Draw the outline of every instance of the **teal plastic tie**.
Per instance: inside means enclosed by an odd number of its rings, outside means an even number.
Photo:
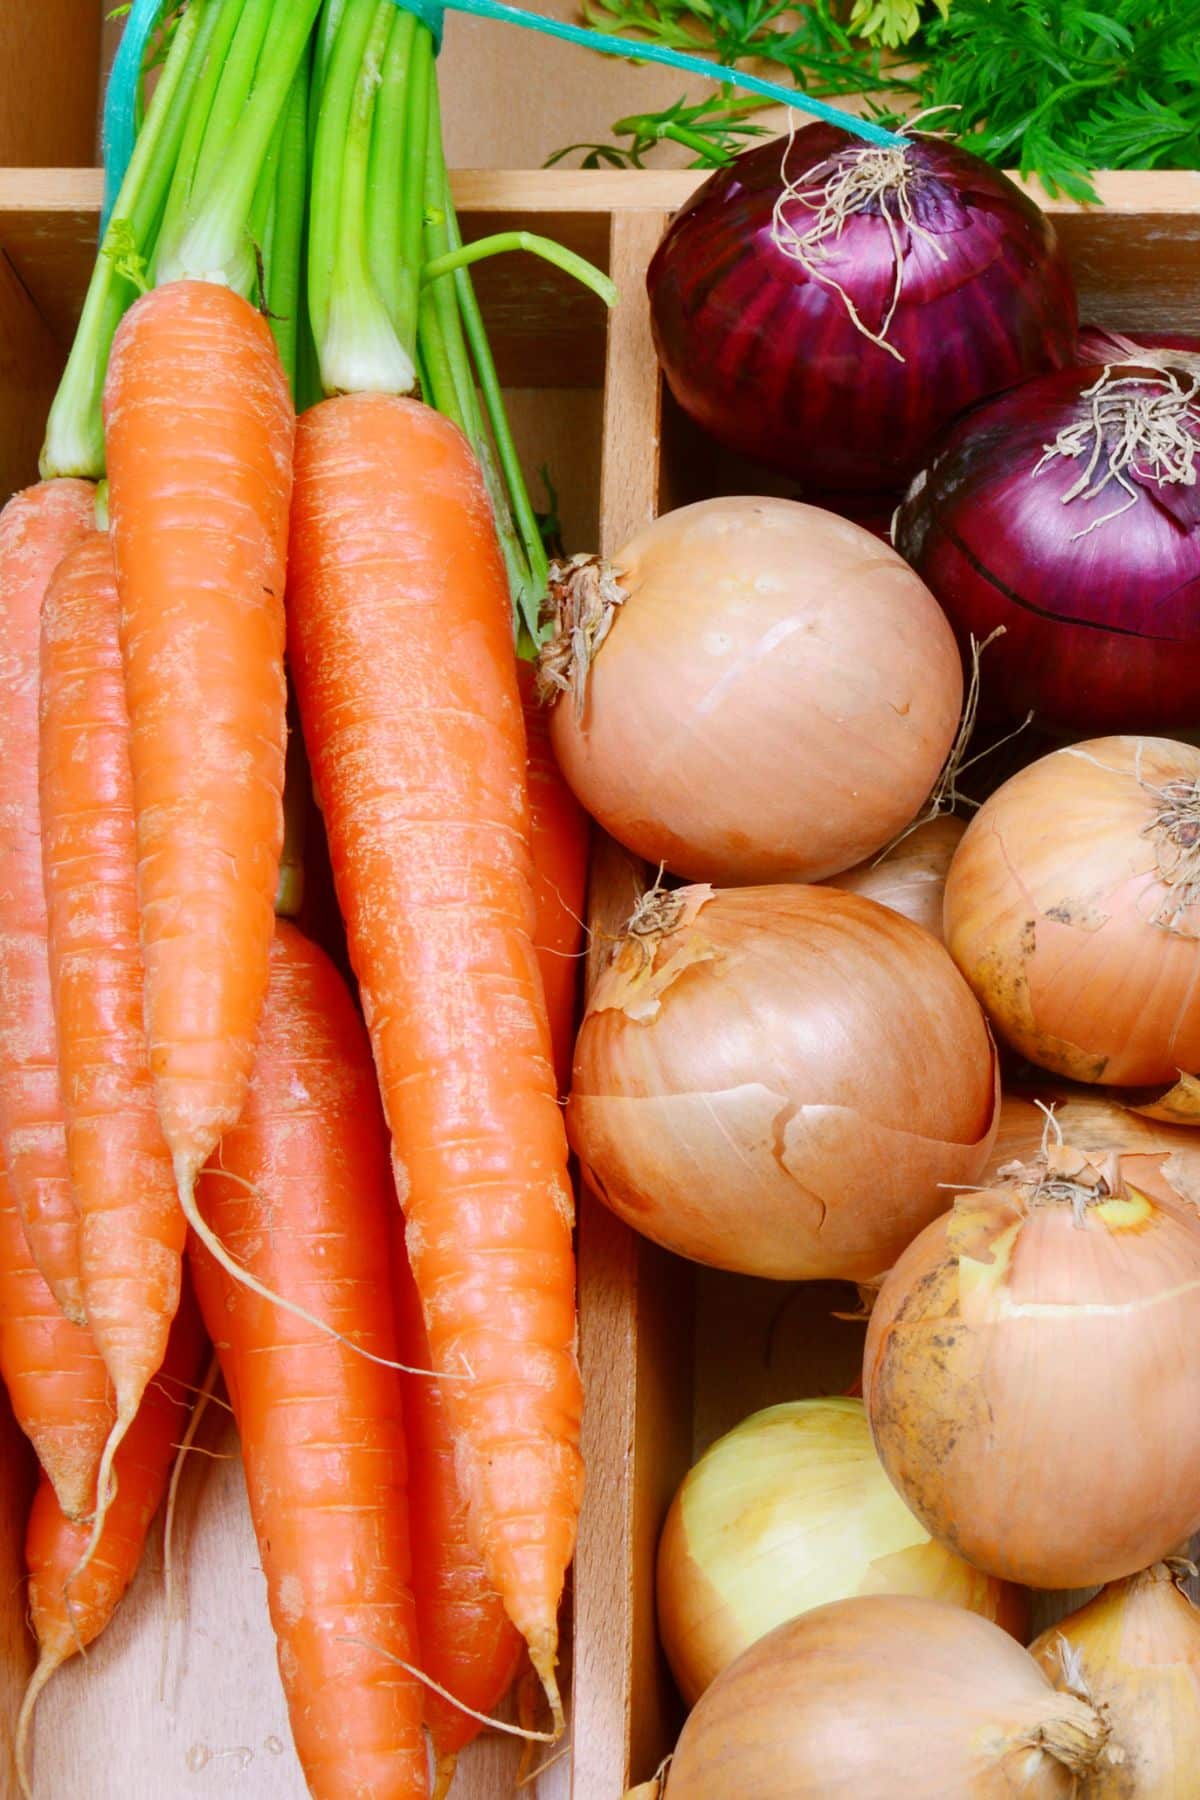
[[[138,98],[147,47],[167,0],[134,0],[126,21],[107,86],[103,121],[102,142],[105,171],[105,186],[100,232],[103,238],[133,152],[137,129]]]
[[[719,82],[822,119],[871,144],[894,147],[906,145],[907,139],[869,120],[846,112],[795,88],[789,88],[717,62],[666,47],[599,32],[525,10],[501,0],[425,0],[393,0],[427,27],[440,48],[445,12],[451,10],[537,32],[604,55],[674,68],[687,74]],[[132,154],[136,134],[137,100],[146,48],[167,0],[133,0],[106,93],[103,136],[106,179],[101,231],[106,227]]]
[[[419,0],[393,0],[429,26],[436,43],[440,45],[442,18],[446,10],[506,23],[565,41],[601,54],[633,61],[653,63],[733,86],[776,103],[804,111],[870,143],[886,147],[904,146],[909,140],[869,120],[846,112],[794,88],[789,88],[717,62],[666,47],[600,32],[537,14],[499,0]]]

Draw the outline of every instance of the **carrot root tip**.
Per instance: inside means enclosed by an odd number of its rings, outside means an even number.
[[[37,1701],[43,1689],[65,1659],[62,1655],[43,1648],[36,1666],[25,1689],[15,1731],[14,1753],[19,1790],[23,1800],[33,1800],[31,1761],[31,1736],[33,1716]]]
[[[549,1629],[535,1633],[528,1645],[530,1659],[542,1685],[552,1715],[554,1740],[561,1736],[565,1728],[565,1714],[556,1675],[557,1653],[557,1636],[555,1630]]]
[[[435,1782],[432,1800],[446,1800],[455,1776],[458,1758],[456,1753],[446,1753],[437,1757],[435,1772]]]

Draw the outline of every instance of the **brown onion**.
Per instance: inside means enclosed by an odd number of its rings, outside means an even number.
[[[946,1186],[974,1181],[988,1157],[997,1109],[995,1058],[983,1016],[942,946],[919,927],[869,900],[828,888],[779,886],[722,890],[696,886],[648,896],[596,985],[577,1042],[567,1121],[570,1139],[598,1193],[628,1224],[672,1250],[713,1266],[776,1278],[874,1280],[949,1199]]]
[[[881,856],[869,860],[844,873],[828,878],[827,885],[865,895],[943,938],[944,887],[949,866],[966,829],[964,821],[944,813],[917,826]]]
[[[1046,1155],[987,1190],[965,1194],[909,1247],[880,1289],[869,1324],[864,1359],[864,1394],[877,1450],[900,1494],[935,1538],[993,1575],[1035,1587],[1080,1588],[1127,1575],[1170,1553],[1200,1524],[1200,1213],[1172,1182],[1168,1205],[1129,1183],[1124,1158],[1089,1159],[1082,1153],[1053,1144]]]
[[[876,1800],[1046,1800],[1069,1800],[1103,1749],[1108,1729],[1094,1707],[1071,1694],[1057,1693],[1027,1652],[997,1626],[974,1614],[926,1599],[890,1595],[847,1599],[808,1612],[758,1641],[706,1691],[684,1726],[666,1781],[665,1800]]]
[[[1056,751],[1014,776],[983,806],[952,861],[945,894],[946,943],[1003,1037],[1032,1062],[1066,1076],[1093,1083],[1143,1085],[1175,1082],[1178,1073],[1200,1067],[1200,749],[1157,738],[1119,737],[1093,740]]]
[[[1087,1784],[1087,1800],[1193,1800],[1200,1789],[1200,1614],[1179,1588],[1170,1566],[1160,1563],[1146,1571],[1105,1588],[1094,1600],[1041,1635],[1031,1647],[1030,1653],[1059,1689],[1085,1696],[1101,1710],[1113,1734]]]
[[[931,792],[954,738],[962,701],[962,673],[951,629],[933,597],[892,548],[842,517],[791,500],[729,497],[687,506],[657,519],[605,566],[585,559],[558,584],[559,633],[542,657],[543,678],[564,691],[553,710],[551,733],[560,766],[582,804],[615,838],[649,860],[693,880],[736,883],[820,879],[874,854],[912,820]]]
[[[776,1626],[816,1606],[857,1594],[890,1593],[913,1594],[967,1608],[999,1623],[1022,1641],[1029,1619],[1024,1593],[986,1576],[932,1540],[893,1489],[874,1450],[862,1402],[849,1397],[789,1402],[756,1413],[712,1445],[687,1475],[673,1499],[660,1540],[656,1572],[659,1634],[677,1684],[690,1705],[743,1650]]]

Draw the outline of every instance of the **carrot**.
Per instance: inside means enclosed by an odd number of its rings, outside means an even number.
[[[128,312],[116,336],[105,395],[110,504],[130,731],[147,1029],[158,1108],[184,1211],[197,1224],[193,1190],[197,1172],[244,1105],[265,991],[282,841],[285,712],[283,595],[294,417],[287,384],[267,322],[238,294],[207,282],[179,280],[147,294]]]
[[[557,1607],[574,1544],[583,1472],[578,1447],[581,1398],[575,1346],[572,1198],[542,989],[532,942],[534,922],[522,727],[505,578],[480,470],[458,429],[415,401],[364,392],[329,400],[305,414],[298,431],[289,592],[289,646],[305,738],[327,826],[335,881],[379,1071],[412,1260],[436,1369],[442,1372],[473,1540],[561,1719],[555,1677]]]
[[[580,954],[583,938],[583,912],[586,895],[590,821],[563,777],[553,750],[549,730],[550,709],[539,704],[535,695],[536,677],[533,666],[525,661],[518,666],[528,752],[527,769],[536,914],[535,946],[543,980],[559,1093],[569,1090],[580,973]]]
[[[188,1252],[205,1321],[215,1342],[241,1437],[246,1476],[297,1751],[315,1800],[424,1800],[428,1787],[420,1685],[388,1658],[417,1662],[407,1515],[405,1448],[398,1375],[236,1282],[194,1237]],[[245,1111],[200,1181],[200,1202],[213,1229],[260,1280],[293,1296],[373,1354],[395,1356],[395,1327],[388,1261],[390,1189],[386,1141],[365,1033],[344,985],[328,959],[289,925],[279,923],[257,1062]]]
[[[410,1519],[413,1555],[413,1584],[422,1670],[463,1705],[458,1707],[431,1690],[425,1697],[425,1720],[437,1758],[436,1800],[448,1791],[459,1751],[477,1736],[483,1725],[462,1708],[489,1715],[511,1686],[524,1646],[472,1545],[455,1466],[455,1445],[441,1384],[418,1375],[401,1376],[409,1466]],[[413,1369],[429,1368],[430,1352],[421,1307],[405,1249],[403,1221],[397,1216],[394,1233],[396,1314],[400,1357]]]
[[[143,1019],[143,973],[136,888],[136,852],[128,722],[118,636],[119,605],[109,539],[97,531],[63,559],[51,581],[42,610],[40,787],[42,851],[48,918],[49,961],[70,1172],[80,1212],[80,1270],[86,1317],[115,1388],[117,1414],[98,1476],[95,1542],[101,1538],[113,1456],[136,1414],[147,1383],[161,1366],[179,1298],[186,1223],[178,1203],[171,1159],[158,1121]]]
[[[404,1411],[410,1458],[411,1523],[418,1632],[423,1670],[463,1705],[455,1706],[432,1691],[426,1697],[425,1718],[438,1761],[437,1799],[449,1790],[458,1754],[483,1728],[464,1708],[490,1715],[514,1680],[523,1644],[474,1551],[456,1471],[454,1442],[441,1385],[416,1376],[403,1375]],[[535,946],[543,979],[560,1091],[569,1084],[587,866],[588,820],[561,776],[550,742],[547,711],[536,702],[534,668],[518,665],[525,724],[536,918]],[[430,1352],[419,1298],[408,1261],[402,1221],[397,1220],[395,1274],[400,1356],[411,1368],[428,1368]]]
[[[90,1330],[67,1320],[32,1260],[20,1216],[6,1179],[0,1175],[0,1368],[18,1424],[28,1437],[67,1517],[79,1520],[93,1511],[100,1458],[114,1418],[110,1382]]]
[[[94,529],[94,488],[80,480],[43,482],[13,497],[0,515],[0,865],[0,1146],[34,1261],[62,1310],[78,1324],[84,1318],[78,1261],[78,1217],[68,1173],[46,943],[46,921],[38,822],[38,648],[40,611],[47,584],[62,556]]]
[[[108,1514],[100,1545],[83,1572],[76,1573],[88,1548],[89,1526],[70,1521],[60,1508],[51,1484],[44,1477],[35,1496],[26,1537],[30,1619],[39,1649],[38,1662],[25,1694],[17,1729],[17,1761],[22,1794],[30,1794],[26,1749],[36,1700],[54,1673],[77,1652],[85,1650],[108,1625],[137,1571],[150,1527],[166,1489],[180,1436],[185,1428],[205,1343],[195,1302],[187,1295],[174,1323],[161,1374],[149,1387],[117,1457],[118,1492]]]

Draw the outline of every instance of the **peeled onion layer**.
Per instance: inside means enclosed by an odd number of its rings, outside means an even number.
[[[867,1800],[1067,1800],[1078,1792],[1076,1778],[1094,1766],[1108,1732],[1095,1708],[1072,1695],[1057,1693],[1026,1651],[997,1626],[976,1615],[929,1600],[892,1595],[854,1598],[816,1608],[759,1640],[708,1689],[686,1721],[666,1779],[665,1800],[832,1800],[835,1795]]]
[[[1176,1584],[1171,1568],[1162,1563],[1106,1588],[1089,1603],[1039,1636],[1029,1652],[1058,1688],[1087,1694],[1111,1726],[1111,1738],[1087,1784],[1087,1800],[1193,1800],[1200,1789],[1200,1614]]]
[[[705,181],[665,234],[647,275],[655,343],[669,387],[685,413],[718,441],[820,490],[895,490],[916,474],[937,431],[971,403],[1070,359],[1078,315],[1070,268],[1049,219],[1011,181],[967,150],[943,140],[914,136],[901,156],[857,143],[836,127],[819,122],[742,153]],[[840,220],[823,203],[840,188]]]
[[[879,856],[827,880],[827,885],[864,895],[914,921],[942,940],[944,889],[950,863],[966,829],[965,822],[947,813],[922,822]]]
[[[816,880],[848,868],[880,850],[918,815],[934,786],[954,740],[963,698],[962,673],[952,631],[932,597],[897,554],[860,527],[829,512],[788,500],[736,496],[701,502],[661,516],[601,568],[585,559],[559,584],[559,631],[542,655],[543,680],[559,693],[550,732],[562,772],[582,804],[619,843],[689,879],[727,884]]]
[[[1193,479],[1167,479],[1168,462],[1200,454],[1200,403],[1193,393],[1195,370],[1174,369],[1166,351],[1150,353],[1140,365],[1073,367],[1039,377],[971,410],[938,440],[930,465],[914,482],[895,518],[894,543],[932,590],[949,616],[963,650],[1003,626],[987,655],[981,692],[981,718],[1019,720],[1031,711],[1039,725],[1077,735],[1185,730],[1195,725],[1200,677],[1200,490]],[[1136,412],[1149,398],[1178,412],[1174,430],[1184,451],[1158,454],[1167,429],[1162,417],[1134,444],[1129,465],[1111,478],[1106,469],[1139,427]],[[1094,424],[1101,404],[1110,409],[1100,425]]]
[[[1116,737],[1072,745],[1044,757],[1010,779],[979,809],[953,859],[946,884],[944,917],[947,946],[1000,1034],[1029,1061],[1071,1079],[1120,1087],[1170,1086],[1200,1068],[1200,900],[1197,824],[1200,820],[1200,749],[1161,738]],[[1167,1114],[1183,1118],[1195,1089],[1167,1096]],[[1172,792],[1180,796],[1168,825],[1157,823]]]
[[[657,1616],[661,1641],[681,1693],[689,1706],[738,1655],[776,1626],[814,1607],[858,1594],[911,1594],[968,1608],[1000,1624],[1022,1642],[1029,1621],[1024,1593],[987,1577],[933,1541],[894,1491],[874,1451],[862,1402],[849,1397],[784,1403],[755,1413],[711,1446],[685,1478],[673,1500],[660,1539],[657,1567]]]
[[[911,1244],[881,1287],[869,1324],[864,1355],[864,1392],[876,1448],[899,1493],[934,1537],[992,1575],[1037,1588],[1083,1588],[1128,1575],[1174,1551],[1200,1526],[1200,1216],[1193,1193],[1169,1177],[1170,1158],[1163,1158],[1156,1178],[1172,1185],[1171,1201],[1160,1204],[1146,1191],[1145,1157],[1134,1157],[1144,1186],[1134,1186],[1125,1158],[1092,1156],[1053,1144],[1046,1159],[983,1191],[964,1194]]]
[[[943,949],[928,933],[872,901],[828,888],[779,886],[720,890],[698,885],[662,895],[661,926],[635,921],[595,987],[578,1039],[567,1123],[572,1144],[597,1192],[628,1224],[671,1250],[712,1266],[779,1279],[876,1280],[925,1223],[948,1205],[950,1189],[972,1183],[987,1160],[999,1110],[996,1058],[982,1015]]]

